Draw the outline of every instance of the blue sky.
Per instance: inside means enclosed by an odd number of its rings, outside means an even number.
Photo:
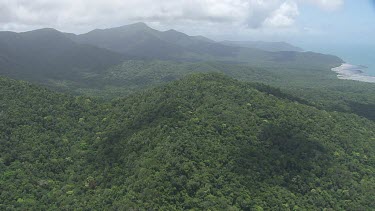
[[[296,22],[297,27],[310,27],[317,32],[314,33],[306,33],[286,40],[302,47],[307,50],[337,55],[349,63],[368,66],[367,73],[375,76],[375,1],[365,0],[347,0],[341,7],[333,11],[329,11],[321,10],[315,7],[303,6],[299,7],[301,15]]]
[[[319,44],[342,45],[342,44],[349,45],[375,45],[375,10],[374,1],[366,0],[347,0],[341,7],[333,11],[329,11],[321,10],[315,7],[304,5],[300,6],[300,16],[297,20],[297,25],[302,28],[307,27],[317,32],[311,34],[307,33],[297,39],[297,42],[307,46]],[[309,42],[304,40],[309,37]]]

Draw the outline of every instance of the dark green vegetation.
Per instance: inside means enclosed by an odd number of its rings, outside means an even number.
[[[334,56],[325,55],[309,52],[302,53],[294,51],[274,52],[263,51],[251,48],[226,46],[203,37],[197,36],[191,36],[172,30],[163,32],[152,29],[141,23],[116,28],[101,30],[97,30],[81,35],[65,34],[52,29],[46,29],[23,33],[0,32],[0,74],[15,78],[33,81],[46,85],[54,89],[79,94],[109,98],[126,96],[136,91],[183,77],[191,73],[202,72],[219,72],[244,81],[259,82],[278,87],[283,91],[296,96],[302,98],[318,108],[354,113],[375,120],[375,87],[371,84],[338,80],[330,68],[340,65],[342,60]],[[142,58],[169,59],[169,61],[163,60],[123,60],[136,57]],[[277,43],[261,43],[267,47],[278,48],[283,48],[285,44],[280,47]]]
[[[341,65],[342,60],[337,57],[309,52],[302,53],[294,51],[272,52],[264,51],[251,48],[226,46],[203,37],[191,36],[172,30],[161,32],[153,29],[142,23],[130,25],[116,28],[101,30],[95,30],[84,35],[65,34],[52,29],[46,29],[23,33],[0,32],[0,74],[15,78],[33,81],[46,85],[54,89],[67,91],[79,94],[109,98],[125,96],[136,91],[183,77],[191,73],[202,72],[219,72],[244,81],[259,82],[278,87],[284,91],[304,99],[319,108],[338,111],[353,112],[373,120],[375,119],[375,86],[363,83],[338,80],[330,68]],[[135,57],[139,58],[170,59],[166,60],[123,60]],[[282,48],[276,43],[261,43],[274,48]]]
[[[156,86],[174,80],[182,78],[190,73],[215,72],[222,73],[229,76],[243,81],[263,83],[279,88],[284,92],[295,96],[305,100],[315,107],[332,111],[338,111],[350,113],[354,113],[375,121],[375,88],[374,84],[351,81],[339,80],[334,72],[330,71],[330,68],[335,65],[324,64],[316,67],[299,65],[292,66],[288,64],[271,65],[239,64],[232,64],[220,62],[184,62],[162,61],[158,60],[150,61],[144,61],[130,60],[118,65],[114,66],[98,74],[92,74],[83,79],[83,84],[92,84],[84,87],[80,84],[64,81],[55,80],[49,86],[74,93],[80,95],[99,96],[105,98],[113,98],[126,96],[139,90]]]
[[[227,46],[200,36],[191,36],[172,30],[163,32],[155,30],[141,23],[116,28],[101,30],[95,30],[85,34],[78,35],[63,33],[53,29],[42,29],[24,33],[0,32],[0,74],[9,77],[37,82],[57,90],[63,90],[75,93],[108,98],[125,96],[138,90],[183,77],[193,72],[220,72],[247,81],[256,81],[271,84],[278,81],[281,76],[284,85],[289,82],[290,76],[295,73],[288,70],[297,70],[296,78],[292,78],[291,83],[300,82],[300,78],[310,77],[315,72],[298,71],[307,67],[313,70],[326,70],[334,66],[338,66],[342,61],[338,57],[308,52],[270,52],[252,48]],[[278,48],[276,43],[267,43],[272,47]],[[150,58],[155,60],[144,61],[140,58]]]
[[[125,99],[103,102],[85,97],[73,97],[57,93],[23,82],[0,78],[0,157],[0,209],[41,210],[58,208],[64,210],[152,209],[171,210],[175,209],[220,210],[276,210],[280,209],[313,210],[328,208],[336,210],[369,210],[375,207],[375,122],[354,115],[320,110],[304,104],[296,98],[260,84],[244,83],[217,74],[197,74],[157,88],[131,95]]]
[[[274,86],[292,95],[302,98],[318,108],[354,113],[375,120],[375,87],[371,84],[338,80],[330,68],[341,65],[342,60],[334,56],[325,55],[309,52],[303,53],[294,51],[274,52],[263,51],[251,48],[226,46],[203,37],[197,36],[191,36],[172,30],[162,32],[149,28],[146,24],[139,23],[116,28],[101,30],[95,30],[84,35],[65,34],[52,29],[45,29],[22,33],[0,32],[0,73],[10,77],[38,82],[56,90],[65,91],[81,95],[99,96],[107,99],[112,98],[126,96],[141,89],[148,88],[180,78],[192,73],[203,72],[219,72],[244,81],[259,82]],[[260,43],[270,48],[285,48],[284,44],[280,47],[278,43]],[[154,60],[134,60],[135,56],[142,58],[154,58]],[[161,58],[170,60],[156,60]]]
[[[142,23],[110,29],[96,30],[80,35],[62,33],[53,29],[43,29],[24,33],[0,32],[0,74],[14,78],[37,82],[58,90],[64,90],[80,94],[110,98],[127,95],[137,90],[173,80],[195,72],[220,72],[245,81],[255,81],[295,89],[290,93],[295,94],[296,90],[311,88],[311,84],[316,87],[341,83],[338,79],[326,80],[327,75],[333,76],[329,69],[340,64],[342,60],[334,56],[308,52],[298,52],[294,51],[274,52],[264,51],[253,48],[227,46],[200,36],[191,36],[172,30],[163,32],[155,30]],[[280,48],[279,43],[261,43],[269,47]],[[352,102],[343,102],[345,106],[350,104],[363,103],[357,99]],[[306,98],[313,98],[321,94],[314,89],[314,96],[307,95]],[[150,58],[155,60],[144,61],[139,58]],[[349,108],[344,108],[349,111],[354,111]],[[169,59],[162,61],[156,59]],[[339,99],[343,95],[337,95]],[[369,92],[365,90],[364,95]],[[322,84],[320,80],[325,80]],[[357,91],[362,93],[362,89]]]

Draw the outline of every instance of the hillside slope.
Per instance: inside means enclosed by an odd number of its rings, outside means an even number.
[[[276,92],[269,87],[239,82],[217,74],[197,74],[160,87],[108,103],[101,103],[89,98],[65,96],[21,82],[0,78],[0,86],[4,94],[0,97],[1,114],[0,128],[1,154],[0,163],[1,209],[121,209],[223,209],[227,210],[270,209],[331,209],[364,210],[374,208],[375,186],[375,123],[354,115],[323,111],[295,102],[287,95]]]
[[[110,99],[118,97],[123,97],[143,89],[148,89],[183,77],[192,73],[221,73],[239,80],[247,82],[255,82],[267,84],[281,89],[282,91],[303,99],[318,108],[331,111],[337,111],[350,113],[354,113],[375,121],[375,88],[374,84],[343,80],[338,79],[335,73],[327,67],[317,67],[301,65],[297,67],[290,67],[289,65],[267,66],[256,66],[245,64],[237,64],[221,62],[179,62],[155,60],[151,61],[127,60],[121,64],[113,66],[100,74],[94,75],[85,78],[87,84],[95,84],[98,86],[79,87],[81,86],[58,86],[60,90],[66,90],[76,94],[96,97],[100,96],[106,99]]]

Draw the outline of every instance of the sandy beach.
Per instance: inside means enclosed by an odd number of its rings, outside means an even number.
[[[332,68],[332,71],[336,72],[338,75],[336,76],[340,79],[349,80],[353,80],[365,82],[375,83],[375,77],[366,75],[362,70],[368,68],[364,66],[353,65],[345,63],[342,64],[342,65],[338,67]]]

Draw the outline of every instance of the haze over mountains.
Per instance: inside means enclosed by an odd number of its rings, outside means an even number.
[[[62,78],[66,77],[73,78],[81,70],[99,71],[104,69],[111,65],[118,63],[124,60],[126,56],[101,48],[92,45],[80,44],[75,42],[68,38],[62,33],[53,29],[42,29],[33,31],[21,33],[7,32],[0,32],[0,72],[5,75],[26,79],[42,80],[46,78]]]
[[[216,42],[201,36],[190,36],[174,30],[160,31],[153,29],[142,22],[130,25],[108,29],[97,29],[81,35],[60,32],[53,29],[42,29],[23,33],[5,32],[0,32],[0,73],[19,78],[57,78],[62,79],[66,77],[73,78],[83,72],[99,72],[128,59],[140,58],[155,59],[170,59],[178,61],[210,61],[243,62],[258,64],[267,64],[282,63],[290,65],[303,63],[309,65],[330,65],[340,63],[342,59],[332,56],[309,52],[297,52],[298,48],[293,48],[289,45],[281,46],[277,43],[262,43],[263,46],[267,45],[268,49],[293,50],[297,51],[284,51],[274,52],[257,49],[258,45],[253,47],[247,43],[237,43],[229,45]]]
[[[303,49],[299,47],[297,47],[285,42],[274,42],[254,41],[222,41],[221,44],[232,46],[243,47],[259,49],[261,50],[268,51],[276,52],[281,51],[303,51]]]
[[[315,57],[319,59],[327,56],[310,52],[298,54],[297,51],[301,51],[301,49],[285,43],[278,43],[256,42],[252,44],[248,42],[241,43],[233,42],[231,44],[217,42],[201,36],[189,36],[176,30],[160,31],[153,29],[142,23],[137,23],[120,27],[107,29],[97,29],[85,34],[78,35],[68,34],[69,37],[79,43],[89,44],[93,45],[120,53],[125,53],[144,58],[174,59],[185,60],[216,60],[246,62],[252,61],[277,62],[293,62],[297,61],[303,57]]]

